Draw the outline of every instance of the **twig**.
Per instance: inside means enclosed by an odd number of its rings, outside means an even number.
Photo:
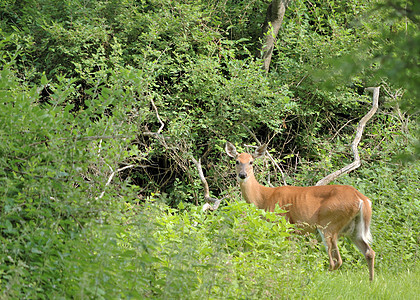
[[[296,85],[297,88],[301,83],[302,83],[304,79],[308,77],[309,73],[305,74],[302,78]]]
[[[357,118],[352,118],[354,119],[349,120],[342,126],[338,129],[332,138],[330,138],[331,141],[335,139],[335,137],[339,134],[341,130],[345,127],[351,122],[355,120]]]
[[[373,91],[373,100],[372,107],[368,113],[363,117],[359,123],[356,131],[356,135],[351,147],[354,155],[354,161],[341,169],[334,172],[326,176],[316,183],[316,186],[325,185],[336,179],[344,174],[346,174],[358,168],[361,164],[359,153],[357,148],[360,141],[366,124],[375,113],[378,107],[379,91],[381,87],[373,87],[365,89],[368,91]]]
[[[165,125],[163,121],[161,119],[157,108],[152,97],[150,97],[150,100],[153,107],[155,111],[156,115],[157,118],[161,125],[160,127],[156,133],[156,134],[160,134],[160,133],[164,127]]]
[[[150,95],[150,101],[152,106],[155,111],[156,117],[158,120],[160,124],[160,127],[157,132],[153,132],[149,131],[142,132],[142,135],[147,136],[152,136],[156,137],[160,136],[160,134],[163,129],[165,125],[165,124],[162,120],[159,114],[159,112],[157,106],[156,106],[154,101],[152,97]]]
[[[97,197],[96,196],[96,200],[99,199],[100,199],[104,196],[106,187],[110,184],[112,180],[116,173],[120,172],[126,169],[134,167],[136,165],[129,165],[124,167],[123,167],[111,173],[110,177],[108,179],[107,183],[105,185],[104,189],[101,194]]]
[[[31,146],[30,147],[50,142],[52,140],[64,141],[68,140],[77,141],[89,141],[93,140],[112,139],[117,139],[122,138],[123,140],[128,138],[131,136],[127,135],[119,134],[121,135],[109,135],[89,136],[78,136],[67,138],[61,138],[47,139],[37,142],[32,143],[27,146]]]

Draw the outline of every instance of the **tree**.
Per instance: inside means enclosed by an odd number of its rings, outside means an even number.
[[[262,34],[265,41],[262,47],[262,58],[264,62],[263,69],[268,72],[271,61],[272,55],[274,48],[276,38],[283,21],[284,15],[287,7],[292,0],[273,0],[267,8],[266,17],[263,27]]]

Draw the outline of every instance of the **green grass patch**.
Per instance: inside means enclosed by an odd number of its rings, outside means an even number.
[[[391,269],[376,272],[376,279],[371,283],[368,280],[367,270],[345,270],[334,272],[321,273],[317,274],[312,278],[312,282],[306,287],[302,298],[307,299],[420,299],[420,269],[417,265],[413,270],[409,270],[394,273]],[[293,299],[301,297],[297,294],[290,297]]]

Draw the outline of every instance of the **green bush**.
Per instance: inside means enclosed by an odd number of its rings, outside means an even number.
[[[126,219],[124,227],[95,224],[86,227],[80,237],[72,241],[71,251],[66,264],[63,281],[67,296],[102,298],[115,297],[187,298],[217,297],[259,297],[279,295],[294,286],[284,287],[284,291],[276,289],[276,281],[292,276],[284,266],[293,264],[293,253],[288,253],[291,244],[287,239],[291,226],[274,213],[266,213],[242,202],[233,202],[214,214],[203,214],[198,207],[184,207],[173,209],[151,197],[139,210],[131,206],[130,211],[137,212]],[[272,278],[260,287],[260,282],[270,277]],[[255,279],[249,281],[250,276]]]

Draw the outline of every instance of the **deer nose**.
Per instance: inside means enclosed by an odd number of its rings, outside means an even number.
[[[238,175],[240,179],[245,179],[247,176],[246,172],[240,172]]]

